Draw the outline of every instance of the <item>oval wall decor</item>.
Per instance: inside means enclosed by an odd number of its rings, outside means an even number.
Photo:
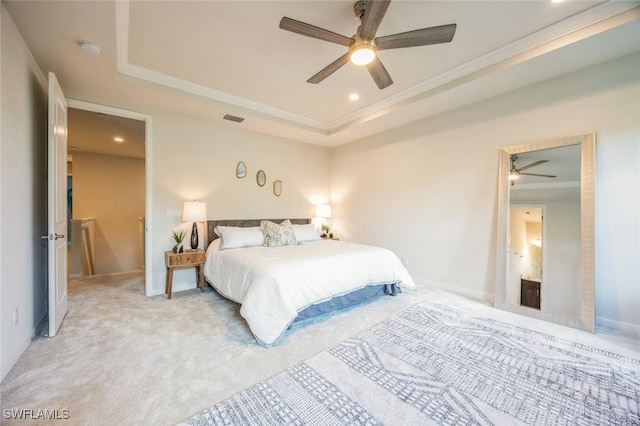
[[[266,175],[264,171],[263,170],[259,170],[256,175],[256,179],[258,186],[263,187],[266,183]]]
[[[279,197],[281,195],[282,191],[282,180],[275,180],[273,183],[273,191],[274,195]]]

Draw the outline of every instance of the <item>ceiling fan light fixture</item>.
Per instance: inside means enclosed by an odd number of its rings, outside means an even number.
[[[362,66],[363,65],[367,65],[371,63],[375,59],[376,55],[375,48],[370,44],[360,44],[355,46],[351,49],[350,60],[353,64]]]
[[[278,27],[283,30],[348,47],[348,51],[315,74],[306,81],[311,84],[318,84],[331,75],[350,61],[356,65],[367,65],[367,69],[380,91],[393,84],[393,80],[377,55],[377,48],[382,50],[429,45],[452,42],[457,27],[456,23],[424,28],[378,37],[376,34],[389,6],[391,0],[357,0],[353,8],[354,13],[360,24],[352,37],[348,37],[320,27],[283,16]]]

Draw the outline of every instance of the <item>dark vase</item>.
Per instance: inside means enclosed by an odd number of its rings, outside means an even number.
[[[191,248],[194,250],[198,248],[198,235],[196,222],[193,222],[193,224],[191,234]]]

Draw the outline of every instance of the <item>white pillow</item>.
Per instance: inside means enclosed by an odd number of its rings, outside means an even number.
[[[242,227],[220,226],[216,226],[214,232],[221,237],[220,250],[226,249],[257,246],[262,246],[264,242],[263,234],[260,227]]]
[[[313,241],[322,239],[318,234],[313,224],[308,224],[300,225],[294,224],[293,227],[296,239],[298,242]]]

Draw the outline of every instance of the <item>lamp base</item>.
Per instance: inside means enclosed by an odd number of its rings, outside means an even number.
[[[191,248],[195,251],[198,247],[198,243],[199,245],[197,226],[196,222],[193,222],[193,224],[191,234]]]

